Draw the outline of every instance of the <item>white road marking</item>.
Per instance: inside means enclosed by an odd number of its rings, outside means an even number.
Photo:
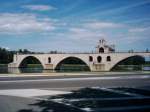
[[[21,97],[30,97],[41,96],[50,95],[48,96],[53,95],[67,94],[72,92],[62,91],[48,90],[33,89],[9,89],[7,90],[0,90],[0,95],[14,96]]]
[[[0,83],[5,82],[3,83],[16,82],[32,82],[47,81],[52,81],[50,82],[55,81],[53,82],[58,81],[75,81],[90,80],[105,80],[120,79],[143,79],[150,78],[150,75],[142,75],[138,76],[140,75],[136,75],[134,76],[112,76],[108,77],[110,76],[104,77],[93,77],[79,78],[68,78],[54,79],[36,79],[32,80],[34,79],[30,80],[26,79],[27,80],[22,79],[24,80],[14,80],[10,81],[12,80],[8,81],[0,81]]]

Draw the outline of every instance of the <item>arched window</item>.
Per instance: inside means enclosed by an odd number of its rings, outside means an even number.
[[[101,56],[98,56],[97,58],[97,62],[100,63],[102,59]]]
[[[111,61],[111,57],[109,56],[108,55],[106,60],[108,61]]]
[[[51,57],[48,58],[48,63],[51,63]]]
[[[99,49],[99,53],[104,53],[104,48],[102,47],[100,48]]]
[[[93,57],[91,56],[89,56],[89,62],[92,62],[93,61]]]

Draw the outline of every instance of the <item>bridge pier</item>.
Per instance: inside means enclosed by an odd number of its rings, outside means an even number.
[[[9,63],[8,65],[8,68],[18,68],[17,63],[11,62],[13,63]]]
[[[43,69],[47,70],[46,69],[54,70],[54,65],[52,64],[45,64],[43,68]]]
[[[93,64],[89,67],[92,69],[90,70],[94,72],[99,71],[105,71],[105,64]]]

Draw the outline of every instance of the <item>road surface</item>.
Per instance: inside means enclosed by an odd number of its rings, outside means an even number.
[[[123,86],[128,87],[138,87],[149,86],[150,84],[150,75],[133,75],[127,74],[129,75],[122,75],[104,76],[97,76],[99,75],[91,76],[58,76],[54,77],[48,76],[41,76],[19,77],[0,77],[0,90],[3,89],[24,89],[39,88],[43,88],[52,89],[50,88],[57,89],[71,89],[75,88],[99,86],[100,87],[119,87]]]
[[[52,76],[54,77],[48,76],[43,76],[15,77],[0,77],[0,112],[18,112],[22,109],[30,108],[29,104],[33,104],[34,103],[38,100],[42,98],[47,98],[46,96],[52,95],[55,94],[65,94],[71,91],[72,90],[76,90],[80,88],[91,87],[109,88],[120,87],[132,87],[145,89],[149,89],[150,87],[150,75],[145,75],[143,74],[139,75],[134,74],[134,75],[129,74],[127,75],[117,75],[97,76],[99,75],[87,76]]]

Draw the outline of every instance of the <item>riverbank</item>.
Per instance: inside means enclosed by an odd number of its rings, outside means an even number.
[[[131,74],[136,75],[143,75],[145,74],[150,75],[150,71],[135,71],[133,72],[58,72],[44,73],[25,73],[11,74],[0,74],[0,77],[25,77],[36,76],[34,77],[41,76],[53,76],[51,77],[56,76],[110,76],[125,75],[130,75],[128,74],[133,75]]]

